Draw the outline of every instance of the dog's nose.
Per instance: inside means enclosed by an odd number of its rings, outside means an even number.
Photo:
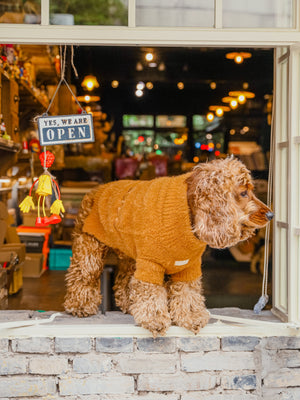
[[[268,220],[271,221],[274,216],[274,215],[275,214],[270,211],[268,211],[265,215]]]

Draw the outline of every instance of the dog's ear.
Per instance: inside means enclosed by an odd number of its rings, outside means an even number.
[[[233,196],[233,181],[229,175],[219,170],[212,167],[211,163],[200,164],[196,167],[191,175],[186,179],[188,202],[193,222],[193,231],[199,239],[205,242],[210,246],[216,248],[223,248],[234,245],[241,240],[241,227],[239,223],[240,215]]]

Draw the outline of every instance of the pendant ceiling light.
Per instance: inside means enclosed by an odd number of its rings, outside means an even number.
[[[244,60],[244,59],[251,58],[252,56],[252,54],[248,52],[231,52],[226,54],[226,58],[234,60],[237,64],[241,64]]]
[[[95,96],[85,95],[83,96],[77,96],[77,98],[80,102],[91,103],[96,102],[100,100],[100,96]]]
[[[209,105],[209,110],[212,111],[216,112],[215,113],[218,117],[222,117],[225,111],[226,112],[227,112],[231,110],[230,107],[221,105],[211,105],[210,107]]]
[[[238,97],[242,95],[246,98],[249,99],[255,98],[255,94],[253,92],[247,91],[230,91],[229,94],[229,96],[236,97]]]
[[[99,87],[99,84],[96,77],[93,75],[86,75],[81,84],[81,86],[85,89],[89,91],[93,91],[92,90]]]

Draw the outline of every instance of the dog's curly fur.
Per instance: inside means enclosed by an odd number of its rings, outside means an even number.
[[[252,236],[257,229],[265,226],[273,216],[271,210],[254,195],[250,172],[239,160],[230,157],[224,160],[216,160],[206,163],[199,164],[186,179],[187,187],[187,197],[192,231],[199,240],[215,248],[225,248],[233,245]],[[122,311],[131,313],[134,317],[136,322],[145,328],[150,330],[154,337],[158,335],[164,335],[172,323],[186,328],[196,333],[208,323],[209,314],[205,307],[205,300],[202,294],[201,278],[186,282],[174,282],[166,276],[165,283],[161,286],[156,284],[140,281],[133,276],[135,271],[135,260],[129,258],[115,249],[119,253],[120,263],[114,287],[116,303]],[[72,261],[66,277],[67,283],[67,292],[64,304],[66,311],[81,317],[97,313],[101,302],[100,285],[100,277],[103,267],[103,263],[108,247],[94,237],[82,231],[84,220],[89,215],[94,201],[95,191],[91,191],[83,200],[77,219],[74,235]]]

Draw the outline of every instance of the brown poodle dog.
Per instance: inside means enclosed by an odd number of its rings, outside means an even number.
[[[202,294],[201,277],[201,257],[207,245],[220,249],[232,246],[252,236],[258,228],[264,227],[272,218],[273,214],[269,208],[255,197],[249,171],[240,161],[231,157],[224,160],[217,160],[197,165],[192,172],[180,176],[159,178],[149,181],[131,181],[127,180],[108,183],[87,194],[83,200],[74,231],[73,252],[72,262],[67,274],[67,292],[64,305],[67,312],[82,317],[97,313],[101,302],[100,285],[100,277],[103,267],[103,261],[109,248],[113,248],[120,257],[119,267],[114,288],[116,303],[122,311],[131,313],[138,324],[152,332],[152,336],[163,335],[172,323],[186,328],[196,333],[207,324],[209,317]]]

